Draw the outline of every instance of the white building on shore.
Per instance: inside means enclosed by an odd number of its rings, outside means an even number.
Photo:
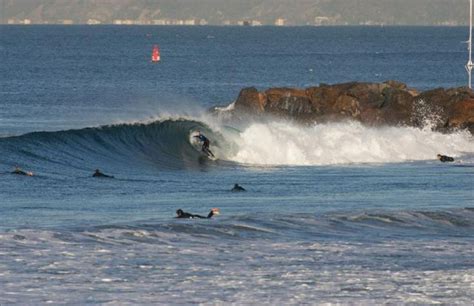
[[[286,20],[283,18],[280,18],[276,19],[274,24],[277,26],[285,26],[286,24]]]

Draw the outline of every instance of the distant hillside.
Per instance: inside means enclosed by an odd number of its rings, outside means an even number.
[[[399,25],[457,25],[466,24],[468,16],[468,1],[462,0],[66,0],[0,0],[0,18],[2,23],[99,23],[106,24],[117,23],[140,24],[244,24],[273,24],[277,22],[282,25],[349,25],[372,24]]]

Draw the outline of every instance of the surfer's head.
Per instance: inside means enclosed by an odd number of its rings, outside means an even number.
[[[211,211],[210,215],[212,216],[219,215],[220,213],[220,212],[219,208],[212,208]]]
[[[182,215],[183,214],[183,210],[182,209],[178,209],[176,212],[176,213],[178,217]]]

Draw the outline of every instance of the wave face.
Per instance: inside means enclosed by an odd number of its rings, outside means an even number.
[[[258,123],[253,124],[244,130],[236,141],[240,151],[230,159],[237,162],[254,164],[291,165],[325,165],[371,163],[389,163],[422,160],[433,160],[438,153],[451,155],[458,157],[474,152],[474,140],[468,131],[462,131],[451,134],[443,134],[426,129],[421,129],[409,127],[393,127],[371,128],[355,122],[320,124],[303,127],[285,122],[272,122],[266,124]]]
[[[0,139],[1,149],[3,157],[1,162],[10,166],[16,164],[34,166],[59,165],[76,168],[106,167],[128,167],[142,169],[150,167],[156,167],[162,169],[175,169],[191,167],[208,160],[200,151],[200,144],[192,141],[192,135],[195,131],[200,130],[213,140],[214,145],[218,145],[223,140],[221,136],[211,131],[204,123],[196,121],[183,119],[170,119],[144,124],[122,124],[110,126],[53,132],[36,132],[14,137],[8,137]]]
[[[469,159],[474,151],[474,142],[470,133],[462,131],[451,134],[443,134],[427,130],[405,127],[370,128],[354,122],[321,124],[309,126],[304,126],[278,121],[250,124],[240,130],[224,125],[208,124],[202,121],[185,119],[168,119],[149,123],[127,124],[53,132],[37,132],[14,137],[0,138],[2,156],[0,162],[10,166],[17,164],[38,167],[60,166],[81,169],[89,169],[99,167],[116,168],[125,167],[129,170],[157,169],[177,169],[199,167],[203,165],[224,165],[229,162],[257,165],[325,165],[402,162],[420,160],[433,160],[438,153],[446,154]],[[211,141],[211,150],[218,156],[219,162],[212,162],[200,152],[200,144],[191,137],[197,130],[201,130]]]

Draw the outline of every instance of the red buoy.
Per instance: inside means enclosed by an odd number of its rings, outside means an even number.
[[[152,59],[151,57],[152,62],[154,62],[155,63],[160,61],[160,51],[158,45],[154,45],[152,53]]]

